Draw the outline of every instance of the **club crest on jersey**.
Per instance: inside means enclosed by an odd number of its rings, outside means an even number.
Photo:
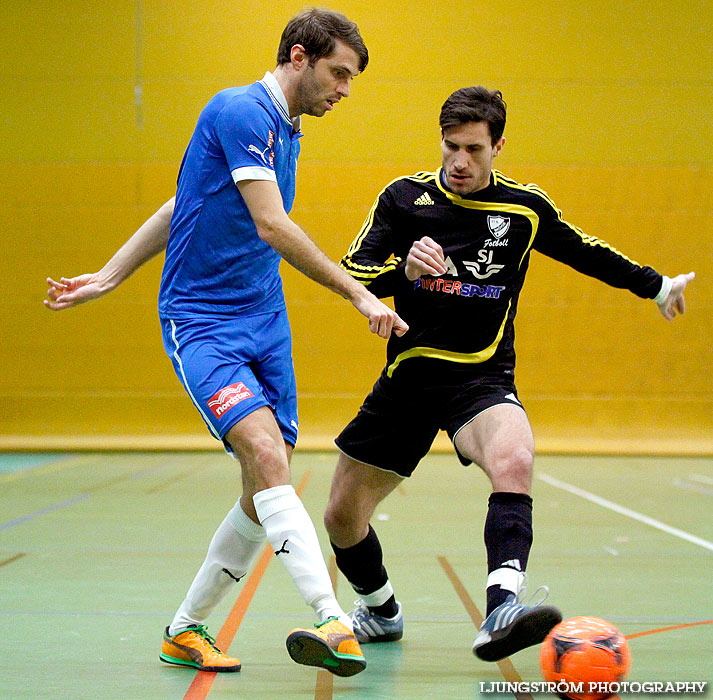
[[[508,231],[510,226],[510,218],[497,215],[488,215],[487,222],[490,233],[497,239],[501,239]]]
[[[220,418],[223,414],[235,405],[245,399],[255,395],[248,389],[244,383],[239,382],[225,387],[208,400],[208,406],[214,414],[216,418]]]

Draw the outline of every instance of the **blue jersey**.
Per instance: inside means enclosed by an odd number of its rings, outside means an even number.
[[[241,316],[275,312],[285,307],[279,270],[280,256],[260,238],[248,209],[236,185],[243,180],[272,180],[278,184],[285,210],[289,212],[293,204],[300,132],[294,130],[283,93],[273,75],[268,72],[262,80],[248,86],[226,89],[215,95],[202,111],[180,168],[176,198],[159,295],[159,314],[165,318],[189,318],[196,315]]]

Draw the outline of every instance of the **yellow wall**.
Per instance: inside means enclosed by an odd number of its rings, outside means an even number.
[[[591,1],[587,3],[497,0],[456,3],[379,1],[329,3],[358,22],[372,54],[368,70],[354,81],[352,97],[323,119],[305,118],[295,217],[335,260],[342,255],[382,186],[394,177],[439,165],[437,117],[442,101],[456,88],[475,83],[502,89],[509,106],[506,149],[497,164],[509,177],[536,182],[553,197],[569,220],[666,274],[696,270],[685,317],[667,325],[652,304],[611,289],[535,254],[517,318],[518,384],[542,449],[713,451],[713,251],[710,220],[713,186],[713,45],[709,37],[713,6],[708,0]],[[0,219],[4,245],[0,263],[3,297],[0,307],[0,447],[177,446],[212,445],[163,352],[155,308],[161,260],[154,260],[109,298],[55,315],[41,308],[45,276],[73,275],[97,269],[129,234],[173,192],[178,165],[200,109],[218,88],[254,81],[273,65],[280,32],[301,2],[142,0],[107,3],[96,0],[5,1],[1,18]],[[356,409],[383,364],[384,347],[347,304],[287,268],[284,273],[295,339],[303,447],[326,444]]]

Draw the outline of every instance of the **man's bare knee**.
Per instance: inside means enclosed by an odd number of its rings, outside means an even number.
[[[246,439],[236,440],[231,440],[231,445],[239,458],[243,472],[247,482],[253,485],[252,490],[256,491],[287,483],[289,483],[289,467],[284,442],[278,442],[268,433],[258,433]]]
[[[531,482],[534,458],[531,450],[524,446],[520,446],[510,450],[506,453],[494,456],[487,470],[496,491],[505,491],[529,493]]]
[[[331,498],[324,515],[324,524],[331,541],[338,545],[341,542],[352,539],[356,531],[360,530],[358,514],[352,509],[347,508],[344,503],[342,503]]]

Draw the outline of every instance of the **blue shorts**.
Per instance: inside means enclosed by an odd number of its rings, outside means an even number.
[[[161,318],[164,347],[173,362],[175,371],[213,436],[223,441],[228,452],[233,453],[224,437],[231,427],[247,415],[263,406],[271,407],[284,439],[295,446],[298,432],[297,397],[291,347],[291,335],[286,309],[278,312],[235,318],[201,317],[177,320]]]

